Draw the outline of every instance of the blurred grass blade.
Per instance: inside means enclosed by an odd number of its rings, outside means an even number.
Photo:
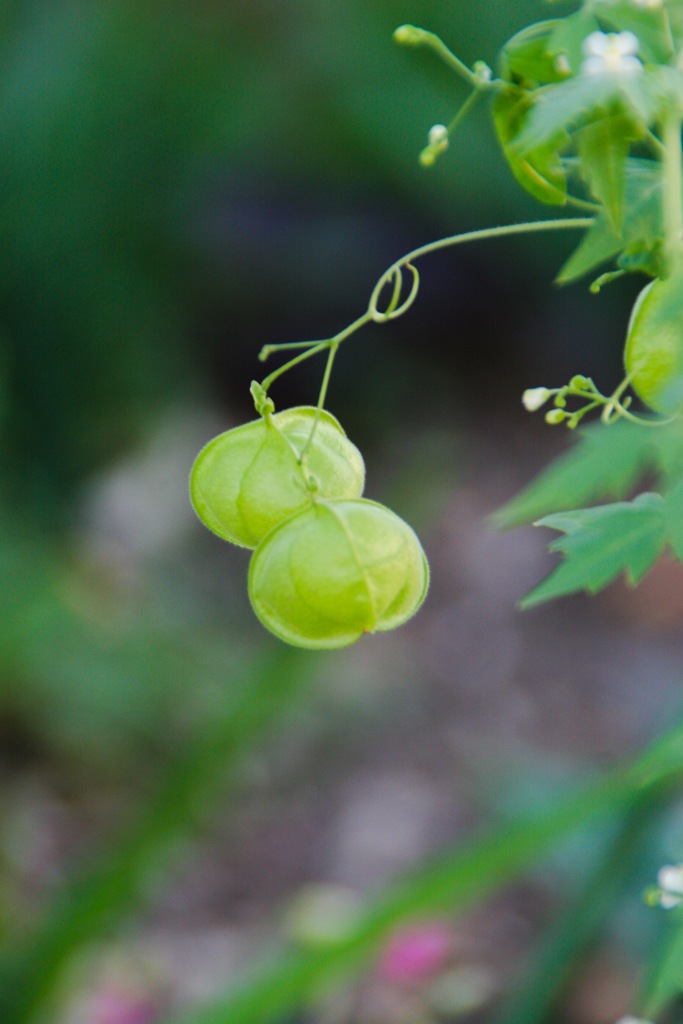
[[[605,919],[622,892],[649,835],[653,817],[660,813],[665,793],[654,787],[645,793],[620,823],[617,834],[611,833],[607,843],[599,846],[592,868],[579,893],[564,913],[558,916],[540,938],[534,963],[527,971],[523,984],[496,1020],[494,1024],[542,1024],[547,1020],[583,962],[584,955],[596,938]]]
[[[175,1018],[171,1024],[270,1024],[307,1003],[369,957],[395,926],[406,920],[435,912],[460,912],[529,868],[539,857],[575,831],[611,813],[624,810],[683,773],[683,725],[667,733],[631,765],[585,786],[577,793],[556,800],[542,812],[492,830],[488,835],[447,853],[444,857],[394,884],[376,900],[346,939],[334,947],[312,951],[284,951],[226,998],[193,1013]]]
[[[650,960],[644,981],[641,996],[642,1016],[648,1019],[655,1020],[673,999],[681,996],[683,989],[683,919],[679,911],[671,913],[671,921],[662,941],[658,943]]]
[[[39,1019],[71,957],[86,945],[102,936],[142,899],[150,879],[177,840],[190,832],[204,809],[226,789],[245,752],[264,731],[282,716],[311,674],[317,662],[297,651],[279,648],[276,654],[246,668],[246,678],[236,678],[231,685],[244,687],[241,696],[231,704],[224,718],[210,726],[175,762],[152,803],[143,809],[130,834],[117,844],[112,852],[68,885],[27,947],[18,951],[4,951],[0,964],[0,1021],[4,1024],[24,1024]]]

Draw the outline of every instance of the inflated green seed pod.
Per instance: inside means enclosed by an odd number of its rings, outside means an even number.
[[[195,511],[204,524],[220,537],[240,546],[252,548],[278,523],[310,504],[312,493],[328,498],[355,498],[362,494],[364,483],[364,464],[360,452],[347,438],[337,420],[328,412],[309,407],[296,407],[271,414],[218,435],[203,448],[195,460],[190,476],[190,495]],[[303,464],[299,458],[310,437],[317,414],[319,418]]]
[[[317,501],[274,528],[261,542],[252,556],[249,573],[249,597],[259,620],[280,639],[296,646],[323,649],[344,647],[355,642],[363,633],[390,630],[404,623],[416,612],[426,596],[430,572],[420,541],[407,523],[383,505],[364,499]]]
[[[634,390],[650,407],[661,413],[670,414],[683,409],[683,274],[679,269],[664,279],[657,279],[645,287],[638,296],[630,318],[624,352],[625,367]]]

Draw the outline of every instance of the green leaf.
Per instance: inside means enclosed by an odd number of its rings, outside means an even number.
[[[578,508],[600,498],[621,498],[626,496],[646,470],[652,470],[657,481],[665,487],[683,474],[683,428],[679,420],[655,429],[622,420],[607,427],[599,423],[580,431],[572,448],[547,468],[522,491],[494,514],[493,521],[498,528],[508,528],[530,522],[555,511]]]
[[[676,557],[683,562],[683,481],[675,486],[665,497],[664,502],[667,525],[668,540]]]
[[[579,75],[559,83],[546,85],[533,91],[533,104],[517,142],[521,152],[533,151],[555,137],[559,129],[570,131],[589,121],[619,114],[627,117],[637,126],[643,128],[655,120],[662,105],[661,88],[658,77],[645,69],[641,74],[613,74]]]
[[[559,129],[569,130],[589,114],[598,106],[606,106],[608,102],[614,99],[616,91],[616,80],[605,76],[579,76],[557,84],[545,86],[536,90],[532,95],[533,102],[524,127],[517,140],[517,145],[521,153],[531,151],[546,144],[557,135]]]
[[[617,234],[621,233],[625,201],[625,169],[631,138],[629,119],[616,116],[601,119],[586,126],[577,133],[578,146],[582,173],[593,195],[604,207],[612,226]]]
[[[558,20],[547,42],[547,49],[556,61],[558,56],[562,55],[566,58],[571,74],[578,73],[584,56],[583,51],[583,42],[589,34],[600,29],[600,25],[594,15],[584,8],[567,17]]]
[[[616,262],[620,270],[626,273],[643,273],[653,278],[662,276],[664,269],[663,261],[662,246],[658,244],[649,249],[638,243],[635,243],[623,251]]]
[[[558,284],[567,284],[577,279],[623,251],[624,262],[623,269],[631,269],[627,261],[632,255],[636,257],[637,268],[656,265],[655,255],[660,245],[662,233],[661,214],[661,167],[656,161],[629,157],[625,164],[625,210],[621,239],[615,231],[606,213],[599,214],[594,223],[560,271],[556,280]]]
[[[671,56],[667,44],[667,35],[662,29],[662,8],[639,8],[630,0],[590,0],[585,6],[585,12],[598,16],[611,29],[617,31],[631,31],[638,37],[640,44],[640,55],[649,62],[667,62]]]
[[[528,594],[520,603],[522,608],[529,608],[548,600],[582,590],[595,593],[614,580],[620,573],[625,572],[630,585],[635,585],[655,562],[666,542],[666,519],[662,495],[646,493],[631,501],[555,514],[539,520],[537,525],[561,531],[565,535],[551,544],[550,549],[564,554],[564,560],[546,580]]]
[[[561,81],[564,77],[555,67],[555,53],[548,53],[547,44],[554,31],[561,22],[556,19],[534,23],[514,35],[502,48],[499,59],[501,76],[509,82],[543,84]]]
[[[493,102],[492,111],[496,133],[505,157],[515,178],[522,187],[540,201],[548,204],[561,205],[566,202],[566,176],[557,150],[566,142],[566,135],[561,132],[554,142],[522,156],[511,143],[517,133],[530,102],[527,93],[515,86],[499,91]]]
[[[563,285],[577,280],[619,254],[623,247],[623,241],[614,230],[607,215],[600,213],[579,244],[562,267],[556,278],[556,283]]]

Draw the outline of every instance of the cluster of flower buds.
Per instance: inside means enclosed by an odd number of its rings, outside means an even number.
[[[578,374],[573,376],[568,385],[558,388],[537,387],[524,390],[522,402],[527,411],[535,412],[551,401],[554,407],[545,413],[546,422],[552,425],[563,423],[573,430],[587,413],[603,405],[603,416],[606,420],[611,418],[611,414],[627,408],[631,400],[627,398],[620,404],[617,394],[609,397],[603,395],[590,378]],[[573,411],[567,409],[568,398],[575,398],[583,401],[583,404]]]

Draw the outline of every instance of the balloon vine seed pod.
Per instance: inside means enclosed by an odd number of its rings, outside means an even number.
[[[252,605],[261,622],[274,634],[292,645],[320,649],[344,647],[356,642],[364,632],[387,631],[405,623],[421,606],[428,588],[429,572],[426,556],[415,533],[405,521],[380,503],[360,499],[318,500],[275,527],[254,550],[249,571],[249,594]]]
[[[630,318],[624,352],[624,361],[631,385],[644,402],[660,413],[671,414],[683,409],[683,272],[679,268],[666,278],[654,280],[643,289],[637,299]]]
[[[337,420],[328,412],[311,407],[297,407],[272,414],[268,412],[261,418],[218,435],[203,448],[195,460],[190,476],[190,496],[195,511],[205,525],[223,539],[243,547],[254,548],[265,534],[280,522],[310,504],[314,495],[329,498],[355,498],[361,496],[364,485],[364,462],[358,449],[349,441]]]

